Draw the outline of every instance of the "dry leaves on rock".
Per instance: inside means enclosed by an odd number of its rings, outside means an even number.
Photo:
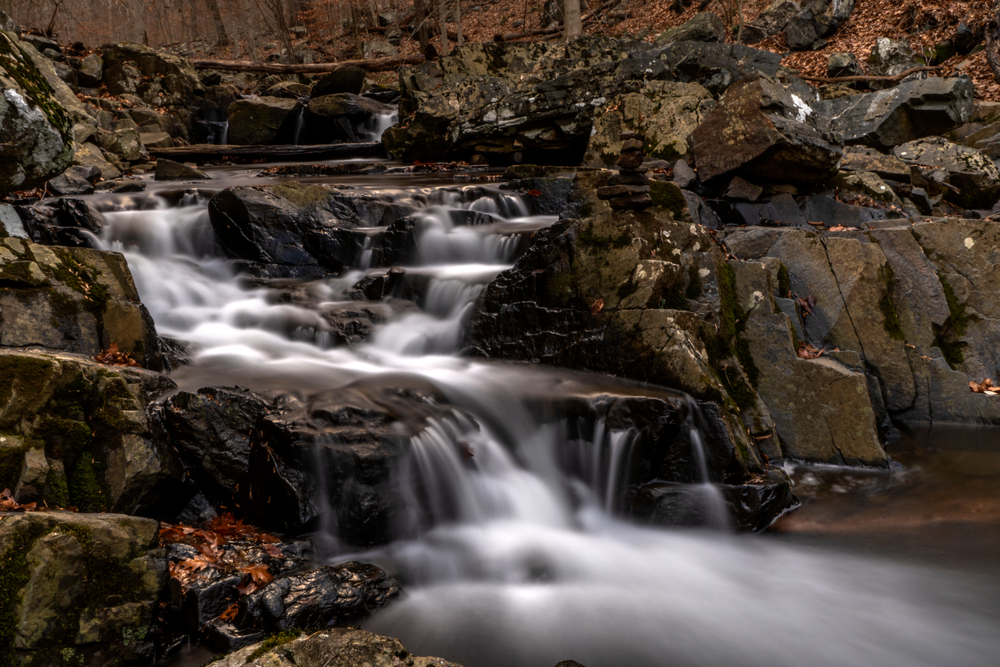
[[[806,298],[796,297],[795,302],[801,310],[803,319],[807,316],[812,314],[812,310],[816,305],[816,298],[812,295],[808,295]]]
[[[799,348],[797,353],[799,358],[806,359],[815,359],[820,357],[826,352],[826,348],[817,348],[800,340]]]
[[[6,487],[0,495],[0,511],[7,512],[36,512],[49,511],[57,509],[62,511],[77,512],[78,508],[71,506],[63,508],[51,508],[44,504],[40,505],[36,502],[21,504],[14,498],[10,489]]]
[[[604,302],[603,298],[599,298],[590,305],[590,311],[592,315],[596,315],[602,310],[604,306]]]
[[[94,361],[107,365],[120,366],[141,367],[139,363],[132,358],[130,353],[120,351],[117,342],[112,342],[109,348],[94,357]]]
[[[1000,387],[994,385],[990,378],[986,378],[982,383],[977,383],[974,381],[969,381],[969,386],[972,392],[976,393],[980,393],[992,396],[996,396],[1000,391]]]

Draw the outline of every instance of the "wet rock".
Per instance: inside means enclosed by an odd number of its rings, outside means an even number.
[[[94,186],[88,178],[96,168],[75,166],[68,169],[62,174],[50,180],[47,185],[49,192],[59,196],[74,195],[81,195],[92,194],[94,191]]]
[[[155,180],[161,181],[190,180],[209,180],[211,177],[204,172],[193,167],[164,158],[159,158],[156,163]]]
[[[47,247],[8,237],[0,248],[0,273],[3,277],[3,288],[0,292],[0,307],[3,313],[4,325],[0,341],[1,347],[22,347],[33,346],[94,356],[114,343],[146,367],[158,369],[160,364],[156,351],[155,332],[150,316],[141,304],[123,255],[84,248]]]
[[[286,143],[293,143],[295,117],[302,111],[299,100],[269,97],[261,97],[254,99],[237,100],[230,105],[228,112],[229,122],[228,143],[238,145],[264,145]]]
[[[81,247],[94,247],[94,241],[105,226],[105,217],[83,199],[65,197],[57,199],[46,199],[30,207],[18,207],[18,211],[24,222],[30,237],[34,242],[46,245],[59,245]]]
[[[700,12],[681,26],[669,29],[657,36],[656,43],[661,45],[673,42],[725,42],[725,27],[718,15],[713,12]]]
[[[42,512],[5,515],[0,523],[0,558],[5,564],[3,579],[11,608],[6,611],[19,621],[0,637],[0,652],[14,664],[58,664],[70,660],[84,664],[146,665],[155,659],[153,625],[166,573],[166,559],[158,544],[157,521],[112,514],[98,515]]]
[[[366,75],[366,71],[359,67],[348,66],[338,68],[321,76],[312,87],[311,96],[316,97],[345,93],[360,95],[363,89]]]
[[[32,52],[37,55],[32,47],[23,45],[9,33],[1,33],[0,38],[0,78],[3,82],[4,99],[0,101],[0,132],[5,137],[0,147],[0,192],[33,188],[61,173],[70,165],[73,150],[72,143],[71,120],[34,62]]]
[[[830,119],[832,129],[841,135],[845,144],[862,144],[884,150],[926,136],[943,134],[967,122],[972,115],[974,91],[971,80],[966,78],[932,78],[904,82],[890,89],[868,94],[843,97],[812,104],[814,110]]]
[[[402,587],[377,566],[352,561],[334,566],[326,566],[303,573],[280,577],[240,601],[240,608],[234,624],[240,629],[261,628],[270,633],[285,631],[294,628],[318,628],[341,627],[356,624],[402,595]]]
[[[788,181],[821,181],[832,176],[840,159],[841,150],[834,140],[809,123],[817,118],[809,103],[767,78],[760,78],[753,81],[737,83],[728,89],[718,105],[688,138],[701,182],[732,172],[746,172],[750,177]]]
[[[402,207],[386,203],[369,195],[354,195],[342,192],[333,192],[320,186],[302,186],[293,182],[267,190],[243,187],[226,189],[211,199],[209,206],[210,219],[222,248],[230,257],[251,262],[246,267],[254,275],[274,277],[317,277],[332,273],[339,273],[356,264],[369,233],[359,228],[389,225],[408,211]]]
[[[988,157],[974,149],[952,143],[941,137],[929,137],[897,146],[893,151],[894,155],[908,164],[947,172],[947,183],[953,187],[945,188],[944,196],[947,200],[967,208],[991,209],[1000,197],[1000,171]]]
[[[314,97],[309,101],[306,113],[304,134],[312,143],[330,143],[340,141],[356,143],[361,140],[360,134],[366,122],[373,116],[389,115],[396,111],[393,107],[361,96],[348,93],[341,93],[318,97]]]
[[[332,628],[322,632],[295,639],[271,648],[258,644],[244,648],[218,661],[219,667],[243,667],[255,654],[262,652],[254,661],[277,667],[462,667],[442,659],[412,656],[397,639],[385,637],[354,628]]]

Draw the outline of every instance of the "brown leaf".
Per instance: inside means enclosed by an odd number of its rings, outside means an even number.
[[[603,308],[604,302],[603,298],[599,298],[591,304],[590,309],[591,314],[594,315],[598,314]]]
[[[800,341],[799,348],[797,353],[799,358],[806,359],[816,359],[826,352],[826,348],[819,349],[814,346],[803,341]]]

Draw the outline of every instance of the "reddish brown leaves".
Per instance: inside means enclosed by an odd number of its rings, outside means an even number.
[[[120,351],[117,342],[112,342],[109,348],[93,358],[94,360],[104,365],[122,366],[141,367],[138,362],[131,358],[131,354]]]
[[[969,386],[972,392],[977,393],[982,393],[987,395],[994,396],[1000,393],[1000,387],[995,386],[990,378],[986,378],[982,383],[977,383],[973,381],[969,381]]]
[[[799,307],[801,311],[803,319],[807,316],[812,314],[812,310],[816,305],[816,298],[812,295],[810,295],[805,298],[796,297],[795,302]]]
[[[22,512],[33,511],[37,508],[37,503],[19,504],[13,497],[12,493],[9,488],[3,490],[2,494],[0,494],[0,511],[7,511]]]
[[[596,315],[602,310],[604,306],[604,302],[603,298],[599,298],[590,305],[590,311],[592,315]]]
[[[534,197],[542,196],[542,192],[539,190],[529,190],[528,189],[527,194]]]
[[[825,347],[820,349],[803,341],[799,341],[799,348],[797,353],[799,358],[806,359],[816,359],[823,355],[826,351]]]

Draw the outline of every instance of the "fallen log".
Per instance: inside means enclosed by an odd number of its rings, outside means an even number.
[[[383,58],[350,60],[327,63],[294,64],[264,63],[245,61],[234,61],[210,59],[194,59],[189,62],[197,69],[211,69],[228,71],[257,72],[273,74],[302,74],[330,72],[342,67],[349,66],[359,67],[368,71],[382,71],[396,69],[402,66],[422,63],[426,59],[421,55],[407,55]]]
[[[865,75],[836,77],[825,77],[802,75],[794,75],[805,81],[824,83],[876,82],[897,83],[912,74],[924,71],[935,71],[940,70],[943,66],[918,66],[892,76],[869,76]]]
[[[340,159],[357,158],[376,158],[380,159],[388,157],[381,142],[369,142],[367,143],[353,143],[310,145],[270,145],[266,146],[248,145],[227,145],[199,144],[188,146],[165,148],[146,147],[150,155],[157,158],[162,157],[177,161],[190,160],[199,162],[218,159],[251,160],[267,159],[272,160]]]

